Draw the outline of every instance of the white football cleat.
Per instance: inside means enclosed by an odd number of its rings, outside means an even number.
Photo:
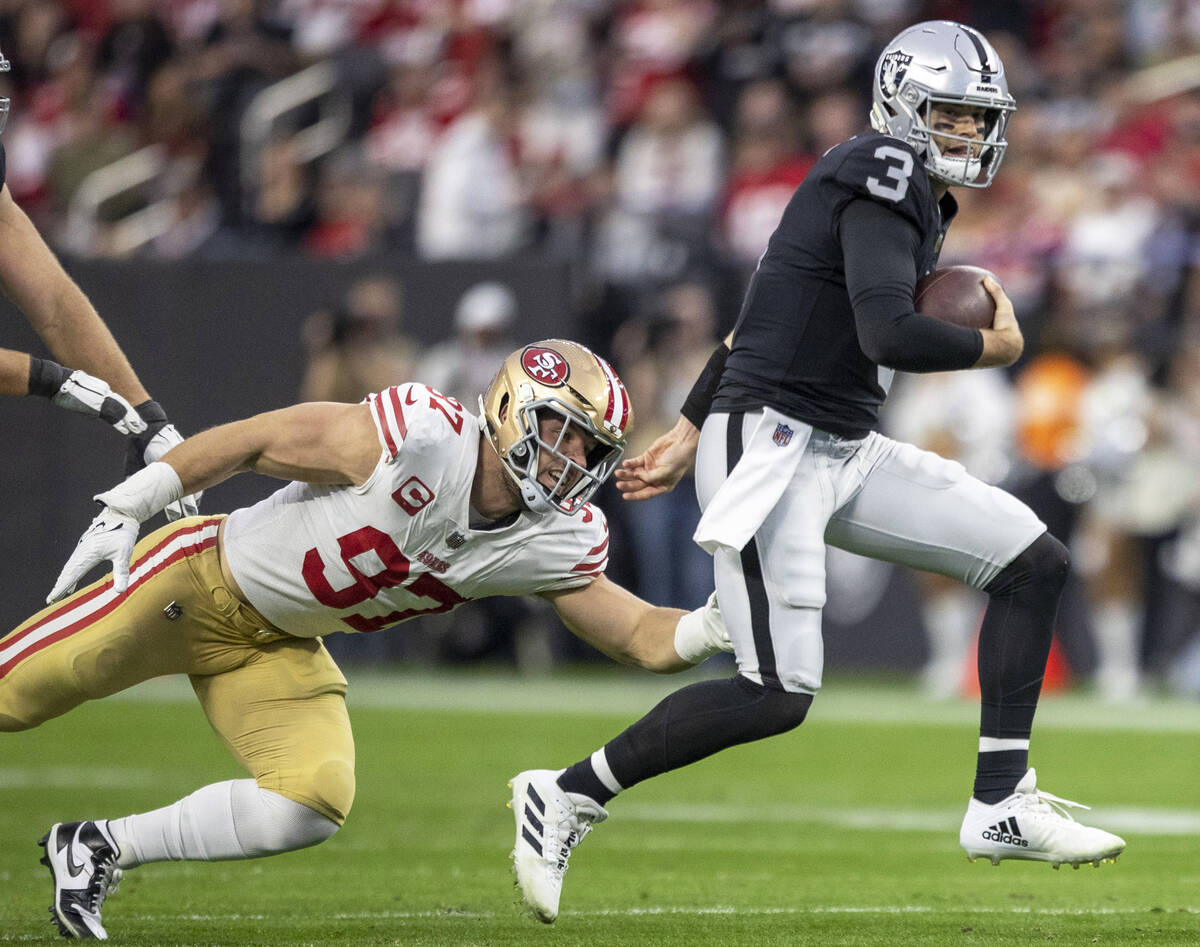
[[[1002,858],[1047,861],[1056,869],[1063,863],[1077,867],[1089,862],[1096,866],[1106,860],[1115,860],[1125,847],[1124,839],[1104,830],[1080,824],[1067,812],[1067,807],[1090,808],[1036,789],[1036,771],[1031,768],[1018,784],[1013,794],[997,803],[989,805],[972,798],[960,829],[960,843],[972,862],[979,857],[987,858],[996,866]]]
[[[116,863],[119,850],[104,822],[83,821],[55,824],[39,842],[46,854],[39,860],[51,870],[54,887],[54,902],[50,908],[51,917],[58,925],[61,936],[78,939],[108,939],[101,921],[101,908],[107,897],[117,891],[123,873]]]
[[[588,796],[565,792],[556,783],[563,770],[531,770],[520,773],[508,783],[513,792],[510,804],[514,814],[516,830],[515,846],[511,854],[518,887],[524,903],[537,919],[547,924],[555,922],[558,912],[563,877],[571,851],[591,830],[593,826],[607,818],[608,812]]]

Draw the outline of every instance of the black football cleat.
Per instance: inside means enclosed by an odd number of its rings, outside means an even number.
[[[101,908],[106,898],[117,891],[123,871],[116,864],[119,850],[104,822],[81,821],[55,824],[39,842],[45,853],[39,861],[50,869],[54,886],[54,901],[49,910],[63,937],[79,939],[107,939],[107,934],[101,922]]]

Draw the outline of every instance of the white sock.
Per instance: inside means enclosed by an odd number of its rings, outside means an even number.
[[[155,861],[178,860],[210,861],[252,858],[304,848],[323,841],[335,833],[339,825],[312,809],[271,791],[260,789],[254,780],[244,779],[208,785],[167,807],[108,821],[108,827],[120,849],[118,865],[124,869]]]

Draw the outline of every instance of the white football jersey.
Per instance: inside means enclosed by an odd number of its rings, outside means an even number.
[[[482,441],[477,421],[458,401],[421,384],[403,384],[368,397],[383,451],[377,466],[363,486],[290,483],[261,502],[231,513],[225,527],[224,548],[229,567],[249,602],[279,629],[304,638],[340,631],[373,632],[418,615],[445,612],[469,600],[496,595],[520,595],[585,586],[602,573],[608,561],[608,527],[602,511],[587,504],[572,517],[555,512],[538,517],[526,511],[505,528],[480,530],[469,527],[469,498]]]

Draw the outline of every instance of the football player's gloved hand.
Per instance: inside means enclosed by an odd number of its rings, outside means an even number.
[[[733,652],[734,648],[719,609],[715,590],[703,606],[683,616],[678,622],[674,637],[674,646],[678,655],[689,664],[698,664],[715,654],[723,652]]]
[[[147,424],[125,398],[111,390],[107,382],[79,370],[74,370],[67,375],[50,400],[58,406],[103,420],[124,435],[137,435],[147,430]]]
[[[137,434],[131,439],[126,456],[125,472],[127,476],[158,460],[172,448],[183,442],[184,438],[168,420],[164,410],[156,401],[150,400],[137,406],[136,411],[146,426],[143,432]],[[198,505],[203,492],[197,492],[170,504],[164,511],[169,521],[185,516],[199,515]]]
[[[128,588],[131,555],[141,526],[135,517],[104,507],[84,533],[60,574],[46,601],[51,604],[72,592],[82,577],[98,564],[108,562],[112,563],[114,588],[120,594]]]

